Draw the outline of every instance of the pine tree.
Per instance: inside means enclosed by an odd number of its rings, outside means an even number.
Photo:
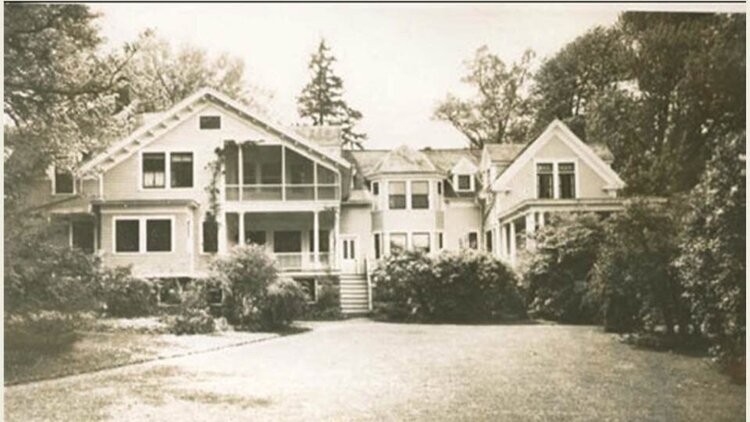
[[[301,94],[297,99],[300,117],[307,119],[315,126],[334,125],[342,127],[342,145],[346,148],[353,149],[354,147],[362,149],[362,141],[366,139],[366,134],[355,132],[354,127],[362,117],[362,113],[350,107],[343,99],[343,80],[333,72],[333,64],[336,60],[332,54],[324,39],[322,39],[316,52],[312,55],[308,66],[312,77],[310,81],[303,89]]]

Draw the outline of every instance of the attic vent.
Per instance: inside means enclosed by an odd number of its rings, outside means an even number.
[[[199,120],[200,122],[200,130],[209,129],[221,129],[221,116],[200,116]]]

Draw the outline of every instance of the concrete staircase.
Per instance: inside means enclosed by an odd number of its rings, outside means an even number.
[[[342,312],[347,315],[362,314],[369,312],[369,291],[367,278],[365,274],[340,274],[340,288]]]

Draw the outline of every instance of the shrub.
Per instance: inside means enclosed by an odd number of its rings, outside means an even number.
[[[264,299],[269,285],[277,279],[278,273],[274,260],[268,254],[263,246],[253,245],[244,245],[233,248],[227,256],[219,257],[211,263],[211,270],[226,288],[225,306],[226,316],[231,323],[252,326],[259,324],[260,305]]]
[[[52,353],[65,349],[74,343],[77,337],[74,330],[81,322],[77,315],[63,313],[56,311],[41,311],[21,314],[5,314],[5,350],[32,350]]]
[[[516,277],[508,267],[490,255],[466,250],[457,253],[445,252],[436,258],[412,251],[387,257],[373,273],[376,316],[394,320],[409,320],[443,322],[485,322],[526,316],[523,301],[516,287]]]
[[[282,278],[271,283],[268,287],[265,295],[259,305],[260,311],[260,322],[262,328],[271,329],[277,329],[289,326],[294,320],[302,315],[304,311],[306,302],[306,295],[298,283],[291,279]]]
[[[167,317],[167,323],[169,327],[169,331],[174,334],[180,335],[187,334],[202,334],[216,332],[216,325],[214,319],[206,309],[192,308],[185,308],[176,315]]]
[[[344,318],[340,306],[340,289],[337,280],[333,277],[323,277],[318,280],[317,300],[313,303],[308,304],[304,316],[305,319],[318,320],[336,320]]]
[[[105,291],[105,297],[107,313],[111,316],[129,318],[154,315],[157,310],[157,288],[154,282],[144,279],[142,279],[131,276],[129,268],[119,268],[104,272],[103,282]]]
[[[674,263],[684,283],[684,296],[690,306],[691,316],[695,324],[711,343],[711,353],[744,377],[745,336],[746,254],[745,222],[746,214],[745,196],[746,188],[745,161],[739,157],[745,153],[745,133],[737,136],[728,136],[716,144],[715,151],[699,183],[690,194],[689,210],[682,222],[679,256]]]
[[[624,211],[609,218],[604,226],[604,239],[592,273],[592,293],[601,304],[601,317],[606,330],[620,332],[651,330],[658,325],[665,325],[668,334],[673,334],[675,325],[681,326],[680,333],[685,333],[687,329],[685,308],[680,298],[681,290],[680,282],[671,264],[676,255],[676,226],[674,217],[665,206],[641,200],[636,200],[626,204]]]
[[[529,314],[536,317],[571,323],[588,323],[593,322],[598,307],[592,301],[588,292],[588,284],[589,274],[595,262],[603,236],[603,231],[600,219],[596,214],[577,215],[563,214],[555,216],[547,225],[538,231],[535,237],[535,248],[529,255],[522,271],[523,284],[526,289]]]

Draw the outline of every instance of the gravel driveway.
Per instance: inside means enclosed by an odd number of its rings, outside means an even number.
[[[315,324],[311,332],[220,351],[155,362],[81,376],[7,388],[5,392],[6,421],[56,420],[75,421],[95,420],[218,421],[249,420],[532,420],[615,420],[698,421],[745,420],[745,387],[733,385],[700,358],[632,349],[593,327],[545,325],[482,325],[476,326],[387,324],[356,320]]]

